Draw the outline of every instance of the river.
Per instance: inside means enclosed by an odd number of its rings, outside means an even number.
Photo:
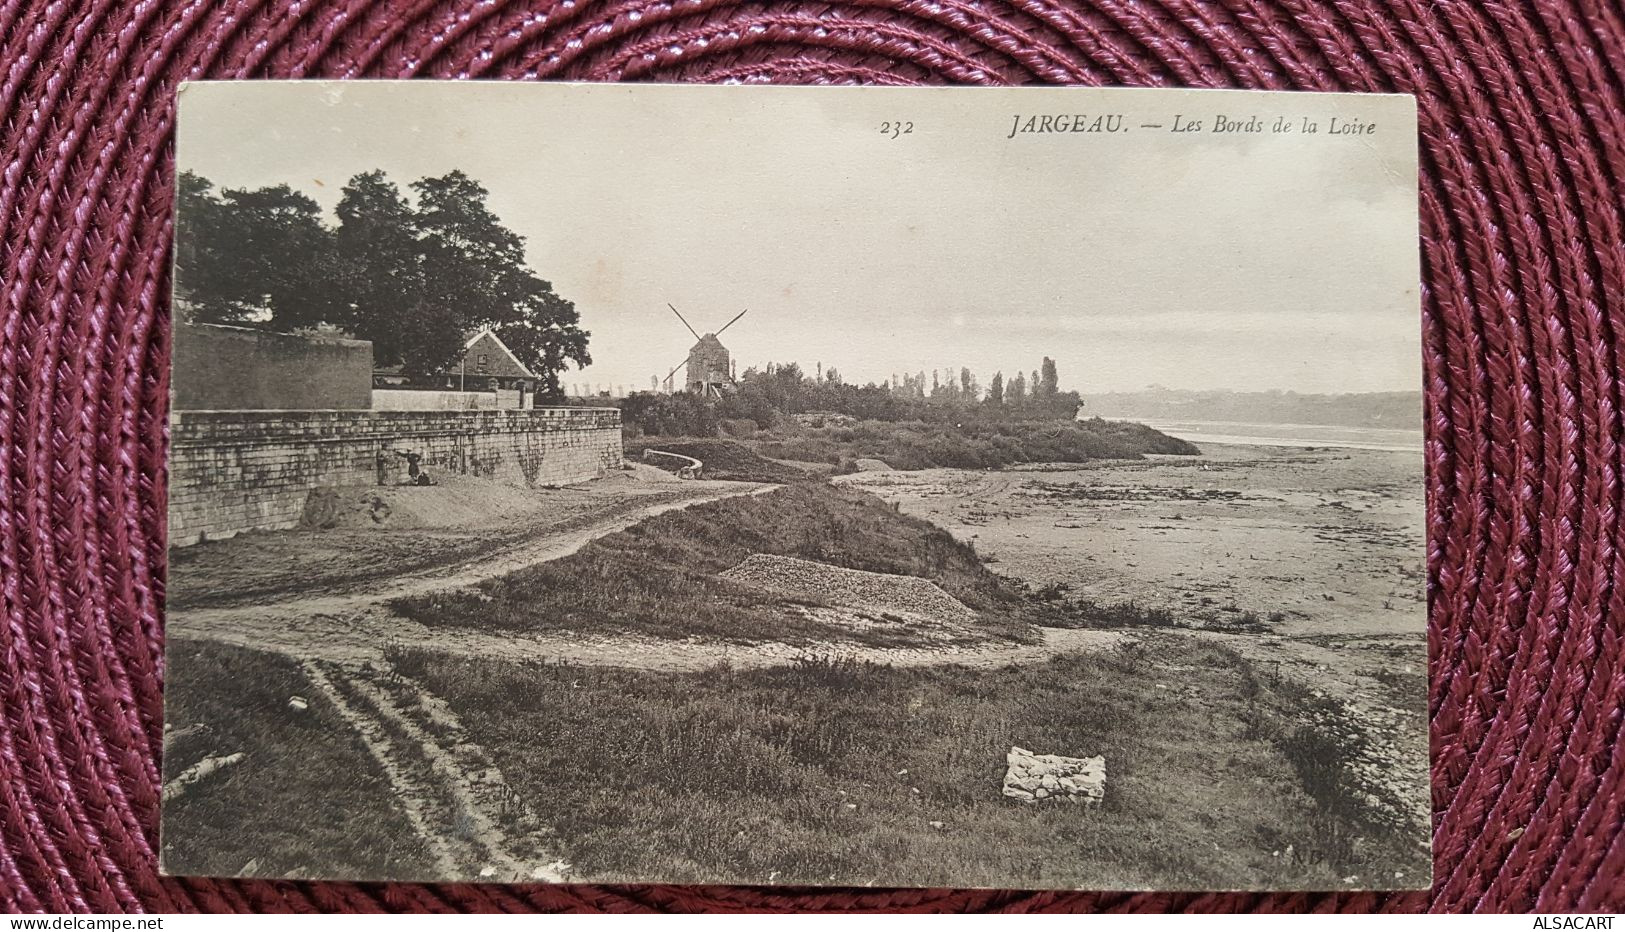
[[[1151,418],[1122,418],[1139,422],[1168,434],[1196,443],[1218,443],[1289,447],[1334,447],[1394,452],[1422,452],[1424,439],[1422,430],[1364,428],[1347,426],[1190,420],[1182,421]]]

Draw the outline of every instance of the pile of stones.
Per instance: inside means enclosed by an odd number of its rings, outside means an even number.
[[[780,592],[814,598],[830,603],[850,605],[878,612],[887,612],[950,624],[969,622],[977,617],[971,609],[929,580],[912,576],[863,571],[789,557],[757,553],[721,574],[725,578]]]
[[[1078,758],[1055,755],[1039,755],[1014,745],[1007,755],[1008,769],[1003,782],[1003,794],[1029,804],[1051,799],[1072,804],[1091,804],[1100,802],[1104,797],[1105,765],[1104,756]]]

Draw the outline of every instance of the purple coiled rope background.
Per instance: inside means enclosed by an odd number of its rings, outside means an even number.
[[[0,0],[0,592],[0,908],[12,910],[839,910],[1563,910],[1625,908],[1625,656],[1625,531],[1622,508],[1620,339],[1625,327],[1625,15],[1619,0],[847,0],[826,3],[648,0],[520,5],[466,0],[383,2],[232,0]],[[1059,83],[1409,92],[1420,99],[1422,229],[1436,877],[1432,894],[1293,895],[1083,894],[935,891],[369,885],[171,880],[155,876],[161,724],[163,523],[173,96],[178,80],[196,78],[407,77],[819,83]]]

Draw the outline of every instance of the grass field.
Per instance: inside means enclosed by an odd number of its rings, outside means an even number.
[[[165,772],[172,777],[205,757],[244,752],[244,761],[221,771],[163,807],[162,862],[167,873],[212,875],[238,872],[261,876],[376,878],[383,876],[431,876],[434,870],[426,847],[398,808],[389,782],[353,731],[321,696],[315,695],[295,662],[277,655],[211,643],[182,641],[169,644],[169,667],[185,674],[171,677],[166,687],[166,727],[178,736],[165,742]],[[307,700],[308,708],[296,712],[288,702],[295,695]]]
[[[1357,813],[1338,804],[1324,768],[1337,762],[1294,759],[1294,744],[1307,741],[1293,723],[1298,697],[1259,680],[1241,657],[1221,648],[1183,639],[1098,655],[1067,655],[1036,665],[979,671],[958,667],[909,669],[821,662],[747,671],[664,674],[569,666],[519,666],[400,651],[396,667],[448,701],[474,738],[491,751],[512,785],[565,845],[578,876],[598,881],[988,885],[1213,889],[1251,885],[1315,889],[1347,887],[1354,855],[1386,872],[1426,870],[1426,855],[1368,851]],[[1106,756],[1108,792],[1100,807],[1019,804],[1000,795],[1005,753],[1012,744],[1044,753]]]
[[[890,627],[853,629],[801,616],[793,607],[812,603],[717,577],[755,552],[788,556],[870,571],[928,578],[979,613],[979,624],[968,640],[1000,639],[1029,642],[1037,636],[1024,617],[1024,599],[1010,583],[988,570],[970,547],[930,523],[904,515],[868,493],[817,483],[802,483],[754,496],[744,496],[670,512],[590,543],[578,553],[468,589],[397,600],[390,607],[424,625],[538,633],[563,631],[630,634],[675,639],[699,637],[742,644],[771,640],[793,643],[838,639],[888,648],[926,644],[936,633]]]

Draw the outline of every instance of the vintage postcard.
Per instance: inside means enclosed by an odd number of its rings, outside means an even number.
[[[167,674],[161,865],[173,875],[492,882],[625,882],[1189,890],[1417,889],[1430,885],[1425,552],[1415,106],[1411,97],[1081,88],[794,88],[407,82],[200,82],[180,90],[168,507]]]

